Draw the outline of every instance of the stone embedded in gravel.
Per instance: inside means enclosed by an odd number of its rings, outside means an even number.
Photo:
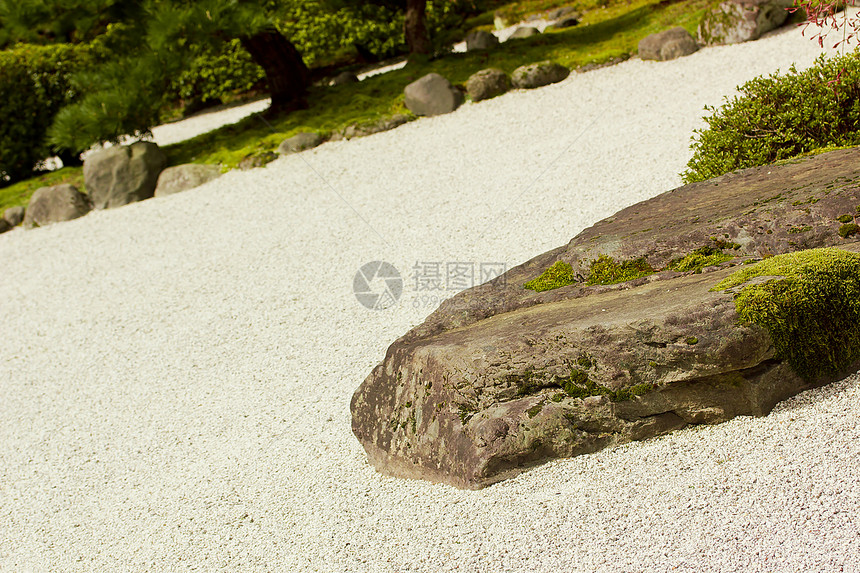
[[[25,214],[25,208],[21,206],[17,206],[8,208],[4,211],[3,218],[10,226],[14,227],[18,225],[23,221]]]
[[[803,380],[776,354],[768,330],[755,324],[740,325],[732,292],[709,290],[734,271],[730,257],[738,263],[814,247],[837,246],[860,252],[860,244],[839,237],[840,216],[853,213],[860,202],[860,148],[828,153],[783,165],[754,168],[679,188],[625,209],[580,233],[568,244],[530,260],[489,283],[462,292],[445,301],[427,320],[391,345],[384,360],[361,385],[352,398],[353,430],[376,468],[386,474],[427,479],[475,489],[514,475],[537,462],[595,451],[606,446],[655,436],[689,424],[718,423],[739,415],[765,415],[779,401],[808,388],[840,378],[836,374]],[[640,260],[661,271],[620,284],[587,285],[594,263],[608,258],[618,264]],[[573,284],[538,293],[523,287],[560,260],[570,266]],[[696,267],[680,265],[703,253],[726,255]]]
[[[284,140],[278,148],[277,152],[282,155],[290,154],[299,152],[319,146],[325,140],[322,136],[314,132],[302,132]]]
[[[444,77],[436,73],[430,73],[406,86],[405,91],[405,105],[413,114],[421,116],[433,116],[453,112],[464,102],[464,95]]]
[[[23,222],[23,226],[28,229],[49,224],[76,219],[86,214],[92,209],[88,198],[71,185],[64,184],[56,186],[39,188],[33,194],[30,199]]]
[[[544,61],[522,66],[514,70],[512,77],[512,82],[514,87],[520,89],[531,89],[562,81],[567,78],[570,73],[569,69],[559,64],[549,61]]]
[[[96,209],[114,208],[153,197],[159,175],[167,163],[167,157],[156,144],[148,142],[137,142],[127,146],[117,146],[108,148],[93,154],[84,161],[83,172],[85,185],[93,204]]]
[[[342,71],[329,82],[329,86],[336,86],[353,83],[357,83],[360,81],[356,74],[352,72],[348,71]]]
[[[0,219],[0,234],[4,233],[12,229],[13,227],[4,219]]]
[[[519,39],[531,37],[536,35],[540,35],[540,31],[536,28],[531,26],[523,26],[517,28],[507,39]]]
[[[705,46],[739,43],[758,39],[761,35],[782,25],[789,18],[787,9],[793,6],[792,0],[729,0],[720,4],[706,13],[698,27],[698,44]]]
[[[641,60],[650,60],[665,61],[688,55],[697,51],[699,47],[688,31],[681,27],[677,27],[672,29],[649,35],[640,41],[638,45],[638,52]]]
[[[350,125],[340,132],[333,134],[330,141],[338,141],[344,139],[350,139],[358,137],[363,137],[390,130],[409,122],[413,118],[404,114],[396,114],[392,116],[368,123]]]
[[[247,155],[247,156],[238,163],[237,168],[241,170],[248,170],[262,167],[275,160],[279,156],[275,153],[270,151],[265,151]]]
[[[185,164],[166,168],[163,170],[158,179],[154,196],[159,197],[173,194],[191,189],[199,186],[218,177],[222,174],[220,166],[216,165],[190,164]]]
[[[499,45],[499,39],[492,33],[481,30],[478,30],[468,33],[465,39],[467,51],[488,50]]]
[[[479,101],[495,97],[509,91],[511,86],[511,82],[507,75],[501,70],[494,68],[489,68],[475,73],[466,81],[466,91],[473,101]]]

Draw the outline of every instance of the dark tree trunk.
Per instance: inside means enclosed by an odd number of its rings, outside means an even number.
[[[242,45],[249,53],[254,61],[263,68],[266,76],[272,101],[270,109],[274,111],[289,111],[307,107],[305,97],[309,81],[309,72],[299,53],[289,40],[276,30],[272,28],[253,35],[240,38]]]
[[[428,54],[431,50],[431,46],[429,36],[426,25],[426,0],[406,0],[406,9],[404,21],[404,31],[405,37],[410,53]]]

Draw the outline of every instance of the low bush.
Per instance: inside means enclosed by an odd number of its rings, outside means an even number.
[[[208,102],[215,100],[223,100],[230,96],[265,86],[265,73],[252,59],[239,40],[235,39],[221,45],[217,49],[209,48],[201,48],[199,54],[194,57],[189,66],[172,81],[171,90],[177,97],[188,103]]]
[[[718,109],[706,107],[713,114],[705,118],[709,128],[697,131],[692,146],[694,154],[682,176],[686,183],[705,180],[739,169],[768,164],[827,147],[860,145],[860,54],[854,53],[827,59],[821,55],[812,67],[799,73],[793,65],[785,75],[776,74],[751,80],[739,88],[740,94]]]
[[[47,140],[46,133],[58,111],[75,98],[75,92],[70,81],[70,75],[84,65],[89,57],[88,50],[84,47],[68,45],[37,46],[33,45],[21,45],[15,48],[0,52],[0,117],[4,118],[0,125],[0,186],[28,177],[39,162],[54,154]]]

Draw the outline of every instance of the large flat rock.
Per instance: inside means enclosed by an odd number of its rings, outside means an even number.
[[[831,381],[841,372],[803,378],[776,354],[771,336],[763,326],[739,322],[733,291],[710,290],[746,262],[814,247],[836,246],[856,252],[855,236],[844,236],[846,216],[856,214],[860,205],[860,150],[843,150],[782,165],[757,168],[682,187],[626,209],[580,233],[570,243],[515,268],[496,280],[452,297],[419,326],[391,345],[384,360],[358,388],[352,400],[353,430],[376,468],[389,475],[427,479],[465,488],[480,488],[550,459],[592,452],[607,446],[655,436],[692,424],[718,423],[739,415],[766,415],[777,402],[807,388]],[[643,258],[657,273],[615,285],[585,285],[591,263],[603,255],[621,261]],[[666,271],[668,264],[702,247],[721,249],[733,259],[693,272]],[[538,294],[523,287],[559,260],[569,265],[578,282]]]

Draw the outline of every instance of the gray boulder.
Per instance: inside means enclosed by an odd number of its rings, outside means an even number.
[[[499,39],[492,33],[480,30],[469,32],[465,38],[467,51],[484,50],[488,50],[500,44]]]
[[[12,229],[13,227],[4,219],[0,219],[0,234],[4,233]]]
[[[573,6],[563,6],[547,12],[546,17],[547,20],[557,20],[562,19],[566,17],[578,16],[578,10]]]
[[[167,158],[156,144],[148,142],[137,142],[129,146],[117,146],[105,149],[90,156],[84,161],[83,172],[86,188],[96,209],[113,208],[153,197],[159,175],[167,163]]]
[[[516,22],[511,21],[510,17],[499,11],[494,12],[494,28],[497,30],[501,30],[506,28],[510,26]]]
[[[745,286],[714,288],[740,269],[763,270],[750,284],[764,284],[774,277],[766,265],[746,265],[758,261],[792,261],[794,252],[821,247],[836,247],[852,253],[860,252],[860,243],[843,237],[842,229],[860,201],[860,149],[849,149],[798,160],[789,164],[750,169],[679,188],[621,211],[577,235],[569,243],[515,267],[497,279],[448,298],[425,322],[391,344],[384,359],[355,392],[351,404],[353,430],[376,469],[390,475],[425,479],[475,489],[512,476],[540,462],[592,452],[611,445],[656,436],[691,424],[718,423],[739,415],[765,415],[779,401],[805,389],[830,382],[860,368],[853,321],[831,322],[830,302],[860,289],[858,273],[837,279],[840,265],[803,268],[837,290],[814,288],[806,293],[832,292],[813,323],[831,325],[823,342],[794,335],[781,337],[779,344],[765,325],[740,320],[735,296]],[[792,312],[791,296],[787,311],[774,302],[776,321],[806,328],[808,316],[782,322],[779,312]],[[534,279],[555,274],[556,285],[539,293]]]
[[[522,66],[514,70],[512,77],[512,82],[514,87],[520,89],[531,89],[562,81],[567,78],[570,73],[569,69],[559,64],[549,61],[544,61]]]
[[[220,166],[216,165],[190,164],[186,164],[166,168],[162,171],[158,179],[157,186],[154,195],[159,197],[173,194],[197,187],[205,183],[218,177],[222,174]]]
[[[284,140],[278,148],[277,152],[282,155],[285,155],[299,152],[319,146],[325,140],[322,136],[314,132],[302,132]]]
[[[699,48],[692,36],[683,28],[677,27],[672,29],[650,35],[640,41],[638,45],[638,52],[641,60],[650,60],[665,61],[695,53]]]
[[[517,28],[507,39],[519,39],[531,37],[540,34],[540,32],[537,28],[529,26],[523,26]]]
[[[787,9],[793,5],[793,0],[729,0],[720,4],[705,14],[698,28],[698,43],[703,46],[738,43],[758,39],[761,35],[782,25],[788,17]]]
[[[430,73],[405,87],[405,105],[413,114],[421,116],[433,116],[453,112],[465,101],[462,93],[450,83],[447,79],[436,73]]]
[[[502,70],[491,68],[474,73],[466,82],[466,91],[473,101],[479,101],[495,97],[504,93],[510,90],[511,84],[510,80],[507,75]]]
[[[342,71],[329,82],[329,86],[336,86],[353,83],[357,83],[360,81],[356,74],[352,72],[348,71]]]
[[[573,27],[579,24],[579,16],[568,16],[557,21],[550,25],[545,28],[545,32],[547,31],[567,29],[568,28]]]
[[[16,207],[11,207],[5,210],[3,218],[10,226],[14,227],[18,225],[23,221],[25,214],[25,208],[21,206],[14,206]]]
[[[27,229],[75,219],[88,213],[91,209],[90,201],[86,196],[79,192],[77,188],[71,185],[65,184],[56,186],[38,188],[31,197],[26,212],[23,225]]]

